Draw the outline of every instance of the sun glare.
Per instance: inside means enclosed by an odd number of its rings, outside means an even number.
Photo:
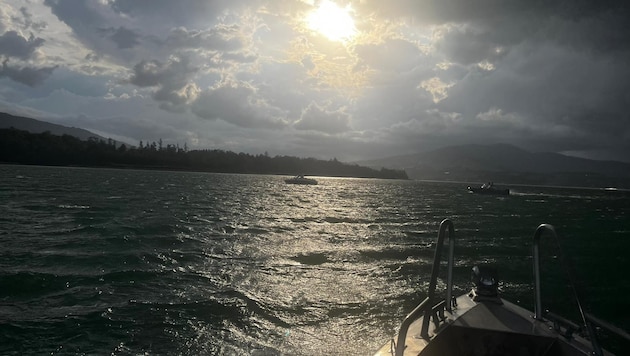
[[[309,28],[320,33],[332,41],[345,41],[349,40],[356,35],[357,31],[353,19],[350,14],[351,10],[349,6],[342,8],[333,2],[328,0],[322,0],[318,8],[311,12],[306,19],[307,24]]]

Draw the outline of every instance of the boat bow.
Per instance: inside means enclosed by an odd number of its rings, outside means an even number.
[[[630,341],[630,336],[622,330],[583,312],[578,297],[578,303],[582,317],[582,326],[549,312],[544,313],[542,307],[540,275],[539,240],[545,234],[558,238],[552,225],[542,224],[536,229],[533,240],[533,261],[535,296],[535,309],[534,313],[500,297],[498,291],[499,280],[496,270],[489,266],[475,266],[472,273],[474,286],[470,292],[456,297],[452,296],[453,282],[452,276],[455,239],[453,222],[445,218],[440,225],[427,297],[403,320],[396,338],[381,348],[375,355],[401,356],[407,355],[433,356],[466,355],[523,355],[560,356],[613,355],[601,347],[594,329],[596,325]],[[449,242],[445,299],[437,298],[435,291],[445,237]]]

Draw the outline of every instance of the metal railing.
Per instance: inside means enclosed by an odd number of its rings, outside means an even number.
[[[420,336],[429,341],[429,325],[431,317],[437,318],[436,309],[445,310],[452,313],[452,302],[454,248],[455,240],[453,223],[448,219],[444,219],[440,225],[429,287],[428,296],[410,313],[406,316],[401,325],[395,347],[395,356],[404,356],[406,335],[411,324],[421,316],[423,316]],[[534,320],[544,321],[541,294],[540,261],[539,242],[544,232],[552,235],[558,244],[559,253],[569,278],[588,336],[592,345],[593,354],[599,356],[604,354],[598,341],[594,326],[600,327],[629,341],[630,341],[630,334],[615,326],[584,312],[571,276],[564,260],[557,235],[554,226],[547,224],[540,224],[535,232],[533,239],[533,263],[535,298]],[[435,304],[435,294],[444,240],[448,235],[449,241],[449,249],[447,270],[446,297],[444,301]],[[552,313],[545,314],[555,322],[562,322],[575,330],[575,324],[570,323]],[[572,330],[565,336],[570,337],[574,330]],[[435,321],[437,328],[439,321]]]
[[[402,356],[404,353],[406,336],[411,323],[424,313],[422,322],[421,335],[425,339],[429,340],[428,328],[431,315],[433,311],[435,295],[435,291],[438,277],[442,251],[445,237],[448,236],[449,240],[449,245],[447,281],[445,307],[447,311],[452,312],[451,302],[453,283],[453,276],[454,246],[455,240],[453,223],[448,219],[444,219],[440,225],[433,263],[428,295],[413,311],[406,316],[401,325],[395,347],[395,356]]]
[[[534,310],[535,314],[534,318],[537,320],[543,320],[543,314],[541,294],[540,269],[540,265],[539,242],[540,238],[545,231],[550,232],[555,238],[556,234],[553,226],[548,224],[540,224],[534,233],[533,242],[533,266],[534,276],[535,298],[535,308]]]
[[[565,269],[576,300],[583,323],[591,343],[593,354],[597,356],[603,356],[603,351],[598,341],[593,322],[588,321],[585,314],[572,278],[563,256],[558,237],[553,226],[548,224],[540,224],[534,233],[533,244],[533,261],[535,292],[535,313],[534,318],[540,321],[544,321],[543,314],[541,292],[540,269],[539,240],[543,233],[547,232],[553,236],[557,244],[559,254]]]
[[[596,326],[601,328],[630,342],[630,334],[621,329],[590,314],[584,312],[571,275],[562,254],[562,250],[557,235],[553,226],[548,224],[540,224],[535,232],[533,240],[533,263],[535,290],[535,313],[534,318],[540,321],[544,321],[541,294],[540,267],[539,240],[543,233],[547,232],[553,236],[557,243],[558,247],[558,251],[561,257],[561,261],[564,265],[570,283],[583,321],[583,325],[591,343],[593,355],[602,356],[604,351],[599,343],[595,329]],[[567,328],[567,332],[566,336],[570,337],[574,330],[569,329],[575,329],[575,325],[567,320],[552,313],[545,314],[555,323],[560,322]]]

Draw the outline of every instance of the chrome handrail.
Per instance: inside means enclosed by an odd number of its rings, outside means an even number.
[[[426,339],[429,339],[428,331],[428,327],[434,299],[442,252],[445,236],[448,236],[449,242],[448,268],[445,307],[447,311],[452,312],[451,302],[453,283],[453,274],[454,248],[455,240],[453,223],[448,219],[444,219],[440,224],[433,263],[431,276],[427,298],[414,309],[402,322],[395,347],[395,355],[400,356],[404,355],[405,341],[408,329],[412,322],[418,318],[424,312],[424,316],[422,321],[421,336]],[[448,228],[448,234],[446,233]]]
[[[394,346],[396,356],[403,356],[406,347],[405,341],[409,326],[423,314],[420,336],[428,341],[429,337],[428,328],[432,312],[437,308],[443,308],[452,314],[452,293],[453,283],[452,279],[454,259],[454,248],[455,240],[453,223],[448,219],[444,219],[440,224],[429,286],[428,295],[402,322],[398,335],[397,342]],[[558,244],[559,253],[562,253],[557,235],[554,227],[549,224],[540,224],[534,234],[532,247],[535,296],[534,320],[544,321],[541,294],[540,261],[539,242],[543,233],[548,232],[553,236]],[[599,326],[625,339],[630,341],[630,334],[615,326],[584,312],[570,274],[567,269],[575,295],[593,350],[593,354],[597,356],[604,355],[597,339],[594,326]],[[449,236],[448,270],[446,292],[446,298],[444,303],[434,303],[437,281],[445,236]],[[563,319],[556,316],[555,319]],[[561,262],[566,263],[563,258]]]
[[[430,305],[430,298],[427,297],[411,312],[406,316],[401,325],[398,335],[397,341],[395,345],[395,356],[403,356],[405,347],[405,341],[408,329],[412,322],[427,309]]]
[[[545,231],[549,231],[555,237],[557,236],[555,230],[553,226],[548,224],[540,224],[534,233],[533,242],[533,264],[534,276],[535,298],[535,308],[534,310],[535,314],[534,318],[537,320],[543,320],[542,312],[543,314],[542,306],[541,293],[540,270],[540,265],[539,242],[541,236]]]
[[[610,332],[626,340],[626,341],[630,341],[630,334],[622,329],[618,327],[596,317],[589,313],[585,313],[586,319],[588,322],[592,324],[602,328],[609,332]]]
[[[441,222],[438,234],[438,239],[435,252],[430,283],[428,293],[429,304],[433,303],[441,259],[441,256],[446,229],[448,228],[449,244],[448,272],[447,283],[447,307],[450,312],[450,296],[452,293],[452,266],[454,250],[454,229],[453,224],[449,219],[445,219]],[[429,339],[428,328],[430,316],[430,309],[426,309],[422,322],[421,335],[424,339]]]
[[[544,321],[543,314],[541,294],[540,267],[539,242],[541,236],[545,231],[550,232],[556,241],[558,246],[559,253],[562,257],[562,252],[556,232],[553,226],[548,224],[540,224],[534,233],[533,254],[533,261],[535,292],[535,312],[534,319]],[[584,312],[574,284],[565,261],[561,257],[561,262],[563,263],[570,281],[579,310],[591,343],[594,355],[599,356],[603,355],[602,349],[598,341],[594,326],[597,325],[607,328],[612,326]],[[627,335],[619,334],[613,327],[607,330],[624,337]]]

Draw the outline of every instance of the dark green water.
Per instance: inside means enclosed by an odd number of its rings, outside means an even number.
[[[532,273],[530,253],[532,233],[540,223],[553,223],[560,235],[562,248],[570,260],[585,307],[595,315],[630,330],[628,306],[630,260],[626,256],[630,246],[630,199],[626,193],[574,189],[514,187],[512,197],[496,197],[467,194],[465,184],[321,178],[318,186],[285,185],[283,177],[119,170],[14,166],[0,167],[0,355],[80,354],[149,355],[179,354],[236,355],[369,355],[392,337],[402,318],[423,298],[427,287],[438,224],[444,217],[454,220],[457,238],[455,279],[461,293],[469,288],[470,267],[479,263],[494,263],[499,267],[503,296],[531,310],[533,305]],[[578,317],[553,241],[543,241],[543,307],[572,318]],[[620,355],[625,350],[613,339],[609,339]]]

